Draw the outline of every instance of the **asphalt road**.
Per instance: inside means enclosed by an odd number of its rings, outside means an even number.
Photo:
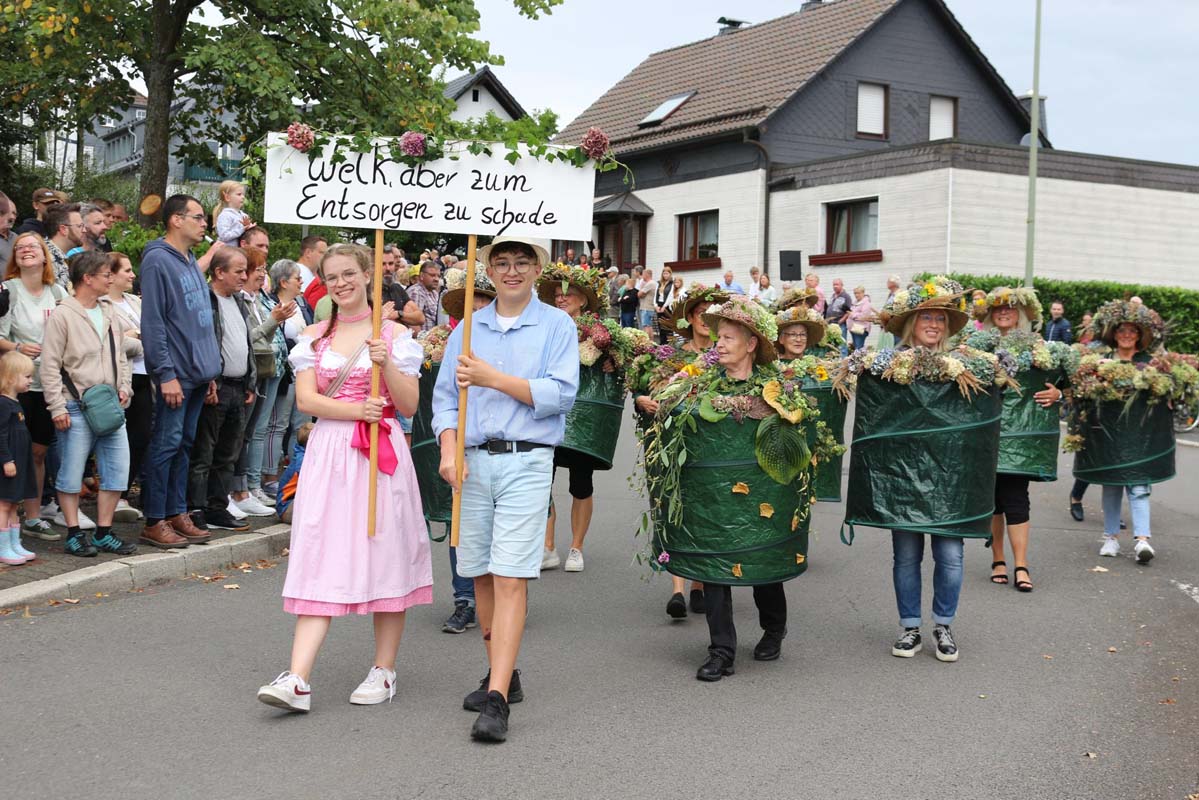
[[[929,649],[910,661],[889,656],[897,629],[887,533],[862,528],[852,549],[838,542],[839,505],[817,506],[808,573],[787,585],[791,622],[781,661],[763,664],[749,658],[759,631],[749,590],[734,593],[741,641],[736,675],[714,685],[692,677],[705,654],[706,628],[700,617],[672,624],[663,613],[670,585],[632,562],[640,501],[626,486],[633,444],[626,429],[616,470],[597,476],[597,511],[582,575],[553,571],[531,586],[531,615],[521,659],[527,701],[513,707],[510,742],[502,746],[476,746],[467,737],[472,718],[459,704],[487,669],[477,632],[453,637],[438,630],[451,605],[445,545],[434,545],[437,605],[410,612],[395,702],[373,707],[350,706],[347,697],[371,666],[371,628],[368,619],[337,620],[315,671],[313,713],[288,717],[254,701],[255,689],[286,668],[292,624],[279,599],[286,564],[209,583],[191,582],[0,618],[0,794],[6,798],[642,798],[1188,798],[1199,789],[1199,501],[1193,489],[1199,450],[1179,449],[1179,478],[1154,489],[1155,562],[1140,568],[1128,556],[1100,560],[1099,491],[1087,496],[1087,522],[1075,524],[1066,513],[1067,482],[1034,486],[1033,594],[988,584],[989,553],[977,542],[966,543],[967,579],[955,628],[963,656],[955,665],[937,662]]]

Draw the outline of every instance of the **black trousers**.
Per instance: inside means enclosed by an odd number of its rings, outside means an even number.
[[[704,583],[704,594],[707,620],[710,634],[709,654],[721,656],[732,663],[735,657],[737,640],[733,616],[732,597],[732,586]],[[753,586],[753,597],[759,612],[759,623],[764,631],[782,636],[786,631],[787,613],[785,592],[782,582]]]
[[[141,479],[142,465],[150,444],[155,399],[152,381],[148,375],[134,374],[132,378],[133,395],[130,404],[125,413],[130,459],[129,477],[126,490],[121,496],[127,500],[130,487]]]
[[[245,403],[246,386],[241,382],[234,382],[227,379],[218,384],[218,399],[216,404],[202,406],[189,466],[188,493],[188,509],[202,509],[209,512],[226,510],[232,485],[235,466],[242,449],[248,409]]]

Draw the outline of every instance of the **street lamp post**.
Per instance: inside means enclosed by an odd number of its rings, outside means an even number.
[[[1036,194],[1039,144],[1040,140],[1040,92],[1039,81],[1042,9],[1042,0],[1036,0],[1036,13],[1034,47],[1033,86],[1031,104],[1031,126],[1029,160],[1028,211],[1026,231],[1026,258],[1024,282],[1026,286],[1032,288],[1034,279],[1036,208]]]

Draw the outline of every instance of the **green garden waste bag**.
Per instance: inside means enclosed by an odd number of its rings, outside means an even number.
[[[844,431],[847,412],[847,402],[833,391],[831,381],[817,381],[813,379],[805,379],[803,392],[816,400],[820,415],[820,420],[828,426],[838,444],[844,444]],[[843,465],[843,454],[817,464],[815,476],[815,492],[818,501],[837,502],[842,501],[841,484]],[[810,435],[814,437],[815,427],[810,425]]]
[[[740,424],[730,417],[713,424],[696,418],[697,432],[687,432],[687,459],[681,470],[680,487],[682,518],[678,527],[660,519],[655,521],[653,543],[654,563],[681,577],[715,584],[748,586],[785,581],[796,577],[806,571],[811,487],[801,493],[800,488],[812,473],[809,469],[788,486],[777,483],[758,467],[754,445],[758,422],[750,419]],[[734,493],[736,484],[748,486],[748,493]],[[805,511],[794,530],[791,525],[801,508]],[[763,504],[768,504],[770,516],[763,516]]]
[[[1033,398],[1034,394],[1045,389],[1045,383],[1056,385],[1064,378],[1061,370],[1048,371],[1034,368],[1017,376],[1022,395],[1010,390],[1003,392],[1003,407],[997,472],[1023,476],[1036,481],[1055,481],[1057,477],[1058,450],[1061,432],[1059,410],[1056,404],[1046,409],[1038,405]]]
[[[1086,403],[1087,421],[1080,432],[1084,438],[1083,450],[1076,452],[1073,473],[1076,478],[1095,484],[1121,486],[1152,484],[1167,480],[1175,476],[1175,440],[1172,411],[1164,401],[1149,406],[1142,390],[1128,403],[1119,400]]]
[[[855,525],[906,530],[955,537],[985,538],[990,536],[990,521],[994,508],[995,473],[998,457],[1002,399],[997,387],[966,400],[956,384],[919,381],[904,385],[863,374],[858,379],[845,520],[849,538],[842,529],[842,540],[852,544]]]
[[[590,367],[580,366],[579,386],[574,405],[567,415],[565,436],[558,448],[563,463],[599,470],[610,470],[621,426],[626,391],[623,372],[606,373],[598,364]]]
[[[413,420],[411,455],[417,478],[424,514],[427,521],[449,523],[452,515],[452,488],[439,475],[440,449],[432,427],[432,397],[439,370],[440,364],[425,364],[422,368],[419,379],[420,399]]]

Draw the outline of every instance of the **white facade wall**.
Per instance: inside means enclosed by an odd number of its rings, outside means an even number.
[[[1044,178],[1038,180],[1035,264],[1035,274],[1056,279],[1121,281],[1199,289],[1199,194],[1146,189],[1117,185]],[[988,172],[955,170],[952,260],[955,271],[977,274],[1024,275],[1028,183],[1026,177]]]
[[[778,286],[778,252],[784,250],[802,251],[804,272],[814,271],[820,278],[820,287],[829,293],[834,278],[841,278],[851,295],[854,286],[863,285],[876,308],[881,306],[887,297],[886,281],[889,274],[899,274],[904,281],[922,271],[943,271],[946,264],[947,233],[949,222],[949,168],[902,176],[773,192],[770,201],[770,253],[769,272]],[[878,244],[884,259],[879,262],[808,267],[808,256],[825,253],[828,204],[873,198],[879,199],[878,226]]]
[[[489,111],[494,113],[502,120],[514,120],[498,101],[491,92],[481,85],[476,85],[473,89],[479,91],[479,101],[473,101],[472,87],[467,89],[456,101],[457,105],[450,117],[456,121],[464,122],[470,119],[483,119]]]
[[[648,217],[646,235],[646,261],[657,277],[664,263],[678,260],[678,217],[685,214],[715,210],[719,211],[719,252],[722,263],[721,270],[689,270],[681,273],[687,285],[697,281],[710,285],[720,280],[724,270],[732,270],[738,283],[747,284],[750,266],[760,265],[763,240],[765,170],[753,170],[730,175],[708,178],[648,189],[635,189],[635,194],[654,210],[653,216]]]

